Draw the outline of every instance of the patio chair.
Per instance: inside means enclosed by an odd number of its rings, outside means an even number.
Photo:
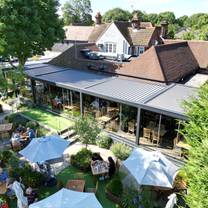
[[[160,136],[157,131],[153,131],[152,134],[152,143],[156,142],[157,146],[159,144],[160,140]]]
[[[143,137],[149,140],[151,140],[151,129],[147,128],[143,128]]]
[[[100,182],[96,181],[96,185],[95,188],[87,188],[86,191],[87,192],[96,194],[98,189],[98,185],[99,183]]]

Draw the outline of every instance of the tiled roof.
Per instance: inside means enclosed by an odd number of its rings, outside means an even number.
[[[114,62],[106,60],[90,60],[83,57],[80,52],[80,49],[85,48],[89,48],[93,50],[98,50],[95,44],[79,44],[69,49],[51,61],[50,63],[61,66],[72,67],[78,69],[88,69],[120,75],[125,76],[163,82],[169,83],[174,82],[179,82],[186,77],[194,73],[198,70],[199,66],[196,60],[189,47],[187,42],[180,43],[170,44],[164,45],[154,46],[147,50],[144,54],[139,57],[134,59],[129,62],[125,63]]]
[[[208,41],[204,41],[190,40],[192,41],[187,41],[190,48],[198,63],[201,69],[207,69],[208,67]],[[166,39],[168,40],[164,40],[165,45],[166,44],[169,44],[177,42],[187,42],[184,40],[174,40]]]
[[[111,23],[106,23],[99,25],[95,25],[93,28],[93,29],[88,39],[89,42],[96,42],[99,37],[106,29],[110,24]]]
[[[64,28],[65,32],[66,40],[77,41],[85,41],[87,42],[89,38],[89,37],[92,32],[94,28],[94,26],[74,26],[70,25],[72,26],[65,26]]]
[[[115,21],[114,23],[117,27],[121,33],[126,39],[129,43],[131,45],[139,45],[148,46],[152,36],[153,36],[153,34],[157,29],[156,27],[152,27],[152,24],[147,22],[141,22],[140,29],[136,30],[133,30],[132,25],[131,27],[131,22],[129,22]]]

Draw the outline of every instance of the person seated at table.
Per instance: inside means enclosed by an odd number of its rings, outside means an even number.
[[[103,159],[100,155],[100,153],[93,153],[92,156],[92,161],[97,161],[95,160],[103,161]]]
[[[9,176],[8,175],[7,171],[2,169],[1,167],[0,170],[0,186],[3,184],[8,183]]]
[[[112,177],[115,173],[116,169],[116,166],[114,161],[112,157],[108,157],[109,165],[109,173],[108,174],[111,179]]]
[[[27,140],[28,138],[30,142],[34,137],[35,139],[35,133],[33,129],[29,127],[28,126],[26,133],[25,133]]]
[[[62,107],[62,103],[61,99],[57,96],[53,99],[56,101],[57,107],[61,109]]]
[[[28,201],[28,205],[32,204],[33,203],[38,200],[37,196],[38,197],[36,190],[35,192],[31,187],[28,187],[25,192],[25,196],[26,196]]]
[[[23,134],[25,131],[25,127],[20,124],[19,124],[17,128],[17,132],[20,132],[18,133]]]
[[[16,132],[13,133],[12,136],[10,140],[12,148],[13,149],[16,147],[20,147],[21,145],[21,138],[20,133],[16,131]]]

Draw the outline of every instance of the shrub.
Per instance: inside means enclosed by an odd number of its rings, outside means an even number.
[[[123,208],[136,208],[140,207],[140,197],[139,199],[140,192],[139,194],[138,190],[133,189],[129,188],[126,188],[122,196],[122,200],[121,203]]]
[[[117,178],[113,178],[111,181],[110,180],[106,186],[106,191],[109,192],[115,196],[120,197],[122,196],[123,190],[123,186],[121,181],[119,177],[115,177]]]
[[[34,121],[29,121],[26,123],[26,127],[33,128],[31,129],[35,129],[39,126],[38,122]]]
[[[5,118],[9,123],[13,123],[13,128],[17,128],[19,124],[22,124],[20,125],[25,126],[28,121],[29,120],[25,118],[18,114],[12,114],[10,115]]]
[[[115,143],[111,146],[111,150],[118,159],[123,160],[127,159],[129,156],[132,150],[131,149],[131,148],[126,145],[122,143]]]
[[[81,149],[76,155],[72,155],[71,158],[71,164],[76,167],[84,171],[86,171],[90,170],[90,164],[92,156],[92,152],[89,150],[85,148]]]
[[[97,139],[96,143],[99,147],[109,149],[112,143],[112,139],[108,136],[108,134],[104,132],[101,132],[98,136],[98,141]]]
[[[15,156],[13,152],[9,150],[5,150],[5,151],[0,152],[0,157],[1,165],[2,167],[6,167],[8,164],[10,159]]]

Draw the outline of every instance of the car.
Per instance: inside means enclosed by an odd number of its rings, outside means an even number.
[[[88,58],[92,60],[103,60],[105,57],[101,55],[98,55],[98,54],[94,52],[90,52],[88,55]]]

